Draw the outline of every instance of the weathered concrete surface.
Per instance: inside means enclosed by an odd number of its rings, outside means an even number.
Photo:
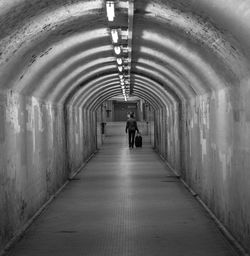
[[[174,122],[170,122],[164,123],[167,117],[167,112],[163,110],[156,112],[156,146],[160,153],[170,164],[185,180],[189,185],[202,199],[237,240],[246,248],[250,249],[250,203],[250,174],[249,170],[250,162],[250,113],[249,102],[250,90],[248,84],[243,84],[238,88],[233,88],[223,89],[213,93],[197,97],[188,103],[185,110],[180,114],[182,123],[174,127]],[[175,141],[180,143],[178,135],[178,126],[181,133],[181,166],[176,165],[175,159],[180,162],[180,155],[174,155]],[[174,134],[169,133],[173,130]]]
[[[1,184],[0,203],[0,229],[1,239],[0,243],[2,248],[3,244],[11,238],[15,233],[41,206],[63,183],[67,177],[67,166],[65,136],[64,115],[62,107],[44,103],[33,97],[32,98],[19,95],[10,91],[7,95],[1,94],[0,100],[1,110],[1,119],[0,128],[1,132],[0,149],[0,180]]]
[[[173,168],[178,172],[180,171],[181,159],[181,154],[180,145],[181,141],[180,134],[179,111],[178,104],[171,106],[170,105],[168,109],[164,108],[155,111],[155,142],[154,144],[156,149],[162,157],[166,159]]]
[[[11,91],[6,94],[0,94],[0,214],[0,252],[2,248],[31,217],[62,185],[71,174],[78,169],[95,149],[95,136],[92,135],[95,131],[91,128],[94,124],[94,119],[88,111],[83,113],[75,111],[73,120],[70,112],[67,116],[67,125],[72,128],[68,130],[66,125],[65,114],[63,106],[59,106],[39,100],[33,97],[22,96]],[[88,125],[86,120],[89,120]]]
[[[97,133],[96,128],[97,126],[95,113],[93,113],[84,109],[75,108],[70,105],[67,109],[67,118],[66,122],[67,128],[67,145],[68,155],[67,155],[69,163],[70,170],[74,172],[76,170],[81,167],[81,166],[97,148],[97,136],[96,138]]]
[[[250,164],[250,144],[249,101],[249,86],[221,90],[211,95],[205,95],[191,102],[187,112],[188,116],[187,121],[187,134],[185,139],[189,149],[186,153],[186,168],[181,170],[186,180],[216,215],[234,235],[237,240],[243,243],[246,248],[250,248],[250,206],[248,202],[250,202],[250,174],[249,170]]]
[[[98,256],[150,256],[154,255],[161,256],[178,256],[182,255],[189,256],[236,256],[237,254],[231,246],[221,234],[213,222],[194,198],[184,187],[181,183],[165,165],[147,142],[149,138],[145,136],[143,148],[136,148],[132,150],[128,148],[127,136],[107,136],[104,145],[96,155],[63,191],[28,231],[23,239],[9,252],[7,256],[85,256],[89,255]]]

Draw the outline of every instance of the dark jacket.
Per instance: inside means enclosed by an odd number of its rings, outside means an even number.
[[[139,130],[138,129],[136,120],[133,118],[129,118],[127,121],[126,128],[126,132],[127,134],[127,130],[132,131],[137,131],[139,134]]]

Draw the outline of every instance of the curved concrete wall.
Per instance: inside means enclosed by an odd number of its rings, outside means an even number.
[[[1,94],[1,99],[0,103],[1,109],[1,121],[0,128],[1,132],[0,155],[0,178],[1,182],[0,191],[0,209],[1,215],[0,219],[1,241],[1,248],[16,232],[41,206],[46,201],[61,187],[68,175],[66,153],[66,141],[64,113],[63,107],[37,100],[36,98],[23,96],[12,92],[5,94]]]
[[[250,250],[250,194],[249,187],[250,132],[249,128],[250,116],[249,96],[250,88],[249,80],[250,60],[250,2],[246,0],[147,0],[134,2],[133,33],[132,45],[131,82],[133,94],[148,101],[155,111],[155,148],[198,194],[234,236],[246,249]],[[95,151],[98,140],[96,126],[99,126],[96,112],[102,103],[110,97],[121,94],[116,62],[106,16],[104,0],[87,1],[77,0],[0,0],[0,179],[0,221],[0,250],[14,234],[90,155]],[[114,25],[127,26],[127,11],[125,2],[116,1],[119,17],[115,18]]]

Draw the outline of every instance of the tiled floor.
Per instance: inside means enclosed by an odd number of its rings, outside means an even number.
[[[96,156],[90,161],[82,172],[67,186],[50,206],[37,220],[32,226],[21,241],[17,243],[9,255],[16,256],[129,256],[229,256],[236,255],[233,249],[217,229],[215,225],[207,215],[203,209],[182,184],[166,167],[148,144],[144,144],[142,148],[129,149],[126,144],[126,137],[115,136],[107,138],[104,146]]]

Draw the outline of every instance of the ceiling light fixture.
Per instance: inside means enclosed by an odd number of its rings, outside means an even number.
[[[118,33],[117,29],[112,29],[111,32],[112,39],[113,43],[118,43],[118,38],[119,40]]]
[[[115,46],[114,49],[115,52],[118,56],[121,52],[121,50],[120,46]]]
[[[109,21],[114,21],[115,13],[115,9],[114,2],[112,1],[107,1],[106,4],[107,16]]]
[[[123,68],[122,66],[118,66],[119,73],[120,72],[122,72]]]
[[[122,65],[122,59],[121,58],[117,58],[117,61],[118,65]]]

